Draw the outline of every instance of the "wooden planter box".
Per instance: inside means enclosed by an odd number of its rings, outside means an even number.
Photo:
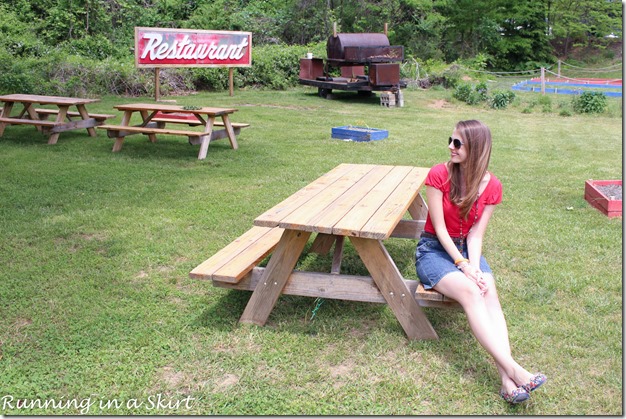
[[[594,207],[610,218],[615,217],[622,217],[622,199],[611,199],[611,197],[605,195],[601,189],[603,186],[616,185],[622,186],[622,180],[587,180],[585,183],[585,192],[584,197],[587,202]]]

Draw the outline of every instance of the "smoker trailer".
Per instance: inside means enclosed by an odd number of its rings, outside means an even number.
[[[400,64],[404,58],[403,46],[391,46],[385,33],[339,33],[331,36],[327,42],[327,58],[325,63],[323,59],[309,56],[300,60],[300,66],[299,83],[317,87],[319,96],[325,98],[334,90],[356,91],[360,94],[368,95],[375,91],[398,90],[402,87],[406,87],[406,83],[400,80]],[[340,68],[341,77],[334,77],[330,75],[332,67]]]

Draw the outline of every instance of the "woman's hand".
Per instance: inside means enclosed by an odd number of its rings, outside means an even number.
[[[461,266],[461,271],[471,280],[478,286],[481,292],[481,295],[485,295],[488,289],[488,285],[483,276],[482,272],[479,268],[475,267],[468,263]]]

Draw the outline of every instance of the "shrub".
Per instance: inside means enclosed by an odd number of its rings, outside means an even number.
[[[468,83],[462,83],[458,85],[457,85],[453,94],[453,97],[463,102],[468,102],[470,96],[472,92],[472,86]]]
[[[278,90],[283,90],[297,84],[299,73],[299,59],[306,55],[307,47],[303,46],[269,45],[265,45],[253,49],[252,56],[253,65],[250,67],[242,68],[240,72],[246,85],[257,87],[261,87]]]
[[[493,92],[491,99],[491,107],[494,109],[504,109],[511,103],[515,100],[515,93],[511,91],[497,90]]]
[[[488,98],[488,88],[486,82],[482,81],[476,85],[475,90],[476,93],[479,101],[486,101]]]
[[[550,96],[548,95],[542,94],[537,97],[536,103],[545,107],[546,106],[552,106],[552,100]]]
[[[481,82],[475,86],[466,82],[464,82],[457,85],[453,94],[453,97],[470,105],[474,105],[487,100],[488,96],[487,86],[485,82]]]
[[[462,68],[456,64],[449,65],[442,61],[429,59],[423,65],[422,63],[420,72],[424,74],[427,79],[425,84],[429,86],[440,85],[446,88],[456,88],[459,84],[463,74]]]
[[[572,103],[574,110],[579,113],[601,113],[605,111],[608,106],[608,102],[607,98],[603,93],[599,92],[583,92],[582,94],[573,98]]]

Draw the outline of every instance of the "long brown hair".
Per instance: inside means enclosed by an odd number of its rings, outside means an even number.
[[[478,195],[480,183],[487,171],[491,154],[492,142],[491,133],[489,128],[481,122],[476,120],[459,121],[456,126],[467,152],[467,158],[463,163],[463,167],[458,163],[449,162],[448,166],[450,186],[450,200],[460,208],[460,213],[463,219],[467,219],[472,206]]]

